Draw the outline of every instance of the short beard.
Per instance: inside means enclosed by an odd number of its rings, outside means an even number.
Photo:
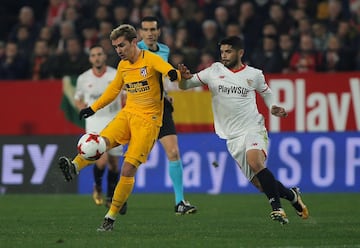
[[[237,59],[235,60],[231,62],[230,62],[226,65],[224,66],[227,67],[229,69],[231,69],[235,67],[238,63],[238,60]]]

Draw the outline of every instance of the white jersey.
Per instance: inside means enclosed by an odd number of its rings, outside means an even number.
[[[90,69],[81,74],[77,79],[76,90],[74,98],[77,100],[83,99],[84,102],[89,106],[97,99],[100,97],[107,87],[109,83],[113,80],[116,74],[116,69],[108,66],[107,65],[105,73],[100,76],[96,76],[93,71],[93,69]],[[96,112],[96,114],[86,119],[86,131],[89,132],[91,131],[99,133],[115,116],[121,108],[121,99],[119,95],[112,103],[103,108]]]
[[[233,72],[218,61],[207,68],[194,75],[190,80],[194,83],[198,81],[204,84],[207,84],[209,89],[212,93],[212,106],[213,110],[215,131],[220,138],[227,139],[238,137],[245,134],[250,130],[254,130],[265,129],[263,116],[259,113],[256,102],[256,91],[264,96],[269,97],[265,101],[269,108],[273,100],[271,91],[266,82],[262,71],[246,65],[238,71]]]

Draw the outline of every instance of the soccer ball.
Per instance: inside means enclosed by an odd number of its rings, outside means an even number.
[[[100,158],[102,154],[106,151],[106,143],[104,139],[98,134],[97,133],[89,132],[90,133],[85,133],[79,140],[77,146],[77,148],[79,155],[88,160],[94,161]]]

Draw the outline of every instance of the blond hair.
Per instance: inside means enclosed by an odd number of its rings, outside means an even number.
[[[130,43],[133,39],[137,38],[137,32],[135,28],[131,25],[127,24],[123,24],[117,27],[118,28],[113,29],[110,35],[110,39],[113,40],[115,40],[122,36],[124,36],[126,40],[128,40]]]

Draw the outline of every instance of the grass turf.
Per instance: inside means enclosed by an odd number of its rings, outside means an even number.
[[[310,216],[309,220],[303,220],[298,217],[289,203],[283,201],[283,206],[291,222],[283,226],[269,218],[270,209],[263,194],[225,194],[219,195],[187,194],[187,198],[200,209],[196,215],[174,216],[173,194],[133,194],[129,200],[128,213],[124,216],[118,216],[113,232],[97,233],[96,229],[101,223],[106,211],[105,207],[94,206],[90,195],[8,195],[0,196],[0,248],[25,247],[127,247],[131,248],[194,247],[224,248],[241,247],[360,247],[360,198],[358,194],[303,194],[303,201],[309,206]]]

